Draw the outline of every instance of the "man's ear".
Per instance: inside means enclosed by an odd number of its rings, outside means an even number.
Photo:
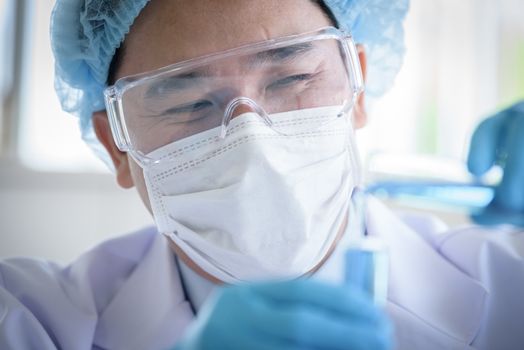
[[[358,97],[358,98],[353,109],[354,127],[357,129],[361,128],[366,125],[367,121],[367,113],[365,105],[365,92],[362,92]],[[367,59],[364,47],[359,44],[356,45],[362,71],[363,78],[365,84],[366,81],[367,67]]]
[[[95,133],[98,139],[105,148],[110,156],[115,168],[117,183],[124,188],[130,188],[134,186],[134,183],[131,174],[127,153],[121,152],[116,145],[113,139],[108,118],[105,111],[96,112],[94,112],[92,119]]]

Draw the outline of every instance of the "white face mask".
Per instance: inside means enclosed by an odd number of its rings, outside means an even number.
[[[235,282],[299,277],[319,264],[332,246],[345,220],[352,190],[356,186],[359,173],[357,155],[352,139],[353,133],[348,116],[342,116],[313,131],[300,131],[307,124],[341,111],[339,106],[319,108],[281,113],[271,117],[286,124],[286,135],[279,134],[265,124],[261,117],[254,113],[247,113],[232,119],[225,140],[215,136],[218,130],[210,130],[173,143],[153,152],[154,157],[171,157],[172,161],[146,167],[144,173],[152,208],[159,231],[169,236],[183,252],[206,272],[227,283]]]

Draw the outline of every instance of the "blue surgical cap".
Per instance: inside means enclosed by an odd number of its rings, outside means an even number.
[[[51,17],[51,44],[55,59],[55,88],[63,110],[78,117],[83,138],[96,154],[110,166],[109,157],[95,136],[92,123],[92,113],[105,109],[103,91],[106,86],[109,69],[116,50],[120,46],[134,21],[149,0],[57,0]],[[381,96],[390,87],[401,66],[404,53],[404,37],[402,23],[408,9],[409,0],[323,0],[336,18],[341,29],[351,32],[356,42],[364,45],[367,53],[367,73],[366,94],[373,96]]]

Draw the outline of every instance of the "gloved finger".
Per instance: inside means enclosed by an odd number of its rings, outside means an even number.
[[[349,347],[344,348],[345,350],[349,348],[359,350],[364,350],[371,349],[380,350],[393,349],[393,334],[391,326],[386,329],[379,332],[373,331],[372,329],[366,328],[361,325],[353,325],[349,327],[347,334],[347,338],[350,339],[349,343]]]
[[[304,350],[304,348],[299,345],[288,342],[281,339],[266,337],[262,337],[261,335],[254,332],[241,329],[228,328],[226,329],[218,335],[208,332],[202,335],[197,343],[182,343],[174,348],[177,350],[195,349],[204,350],[226,349],[233,350],[243,350],[247,349],[254,350]]]
[[[468,169],[474,176],[481,176],[489,170],[492,166],[496,164],[499,148],[500,136],[503,130],[503,126],[506,120],[505,112],[502,112],[494,116],[486,119],[479,124],[474,133],[471,139],[467,162]]]
[[[315,320],[311,317],[303,318],[301,322],[294,326],[301,329],[295,329],[293,335],[293,341],[302,348],[327,349],[339,350],[354,349],[361,349],[372,350],[387,349],[391,348],[392,342],[392,335],[391,328],[383,326],[379,327],[371,327],[368,325],[357,322],[339,322],[330,318],[322,317],[322,314],[315,314]]]
[[[519,114],[515,111],[512,111],[511,119],[507,120],[505,140],[505,145],[506,159],[502,181],[496,189],[494,203],[499,208],[517,212],[524,211],[524,114]]]
[[[222,288],[213,296],[214,300],[204,306],[193,323],[184,340],[176,349],[184,350],[189,349],[234,349],[242,350],[246,349],[261,350],[299,350],[299,347],[292,345],[278,337],[260,337],[260,315],[251,307],[257,299],[249,292],[245,286],[229,286]]]
[[[283,304],[307,304],[322,309],[326,312],[337,314],[342,314],[346,317],[350,316],[371,322],[377,322],[381,320],[382,315],[378,308],[374,305],[371,298],[361,290],[348,286],[342,286],[334,285],[312,280],[301,279],[292,281],[261,284],[251,286],[253,292]]]
[[[253,350],[307,350],[307,348],[302,347],[298,344],[294,344],[281,338],[270,337],[266,337],[252,329],[248,331],[236,329],[228,329],[220,342],[214,341],[212,337],[205,348],[209,350],[221,349],[242,350],[248,349]],[[198,346],[197,349],[204,349]]]
[[[257,324],[263,338],[279,338],[294,345],[298,345],[302,348],[333,349],[361,348],[370,349],[385,349],[391,342],[391,327],[385,316],[382,322],[372,325],[357,319],[344,317],[340,314],[336,315],[326,313],[314,306],[304,304],[272,305],[270,300],[269,303],[257,303],[256,313],[259,318]]]

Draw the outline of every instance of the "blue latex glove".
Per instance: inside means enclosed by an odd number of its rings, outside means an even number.
[[[337,286],[311,280],[295,280],[291,281],[231,286],[221,288],[199,314],[182,341],[175,349],[179,350],[202,349],[233,349],[268,350],[291,349],[388,349],[392,347],[391,326],[385,315],[374,305],[369,297],[358,290],[347,286]]]
[[[510,107],[483,121],[477,128],[472,137],[468,159],[468,169],[474,175],[480,177],[495,165],[500,165],[504,171],[501,183],[496,187],[494,199],[486,209],[473,217],[478,222],[484,224],[495,224],[506,223],[524,226],[524,101]]]

